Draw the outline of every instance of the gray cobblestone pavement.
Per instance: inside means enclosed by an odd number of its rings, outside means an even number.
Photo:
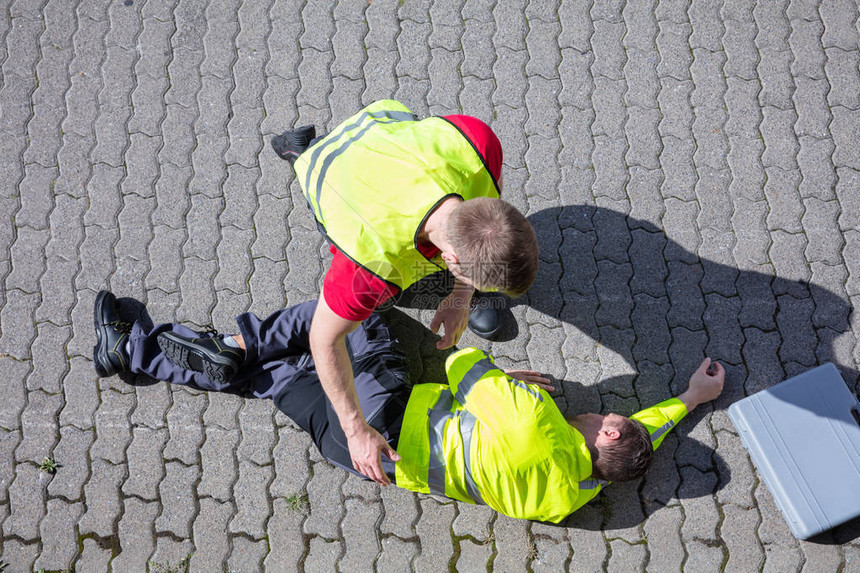
[[[0,344],[0,521],[6,570],[146,571],[190,557],[190,571],[485,571],[860,571],[860,521],[852,522],[808,543],[794,540],[755,472],[725,412],[730,402],[820,363],[833,360],[854,389],[858,383],[860,318],[849,311],[860,302],[860,20],[853,0],[652,0],[489,0],[308,2],[283,0],[0,0]],[[502,364],[541,368],[559,380],[558,405],[570,412],[617,409],[627,414],[677,392],[705,352],[725,363],[729,372],[725,397],[683,422],[660,450],[653,471],[639,483],[615,485],[559,527],[510,519],[485,509],[362,482],[328,465],[272,404],[135,380],[97,379],[92,367],[92,306],[98,289],[112,288],[126,317],[140,316],[143,301],[152,319],[234,329],[233,315],[249,309],[261,315],[317,295],[328,255],[287,164],[268,149],[268,137],[297,123],[328,128],[379,97],[400,99],[420,115],[466,112],[491,123],[505,147],[504,196],[529,216],[541,239],[542,275],[528,296],[511,304],[516,326],[489,347]],[[439,371],[431,336],[420,330],[430,311],[391,312],[410,352],[415,378],[429,380]],[[38,469],[45,456],[60,463],[55,476]],[[460,344],[488,346],[468,333]]]

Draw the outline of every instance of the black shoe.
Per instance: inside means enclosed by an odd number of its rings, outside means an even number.
[[[198,338],[192,339],[184,337],[173,332],[163,332],[157,336],[158,345],[170,362],[181,368],[202,373],[213,382],[220,384],[227,384],[236,373],[244,359],[244,353],[242,349],[229,346],[223,342],[224,335],[217,335],[207,338]]]
[[[470,330],[480,337],[488,339],[494,336],[501,328],[501,319],[499,311],[494,302],[498,299],[487,295],[476,292],[472,300],[472,305],[470,310],[469,325]]]
[[[94,367],[99,377],[108,377],[120,372],[128,372],[130,359],[126,346],[132,325],[131,323],[120,321],[116,309],[116,298],[112,293],[103,290],[98,293],[94,306],[94,323],[97,339],[93,352]]]
[[[282,159],[289,161],[292,166],[297,157],[309,147],[312,141],[316,137],[315,126],[309,125],[286,131],[280,135],[272,137],[271,141],[271,145],[276,154]]]

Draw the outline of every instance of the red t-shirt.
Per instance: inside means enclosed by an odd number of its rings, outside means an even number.
[[[331,245],[330,250],[333,255],[333,260],[324,280],[323,291],[325,301],[335,314],[345,319],[353,321],[363,321],[379,306],[398,292],[397,288],[386,283],[376,276],[360,267],[338,250],[335,246]],[[443,116],[464,134],[482,157],[488,169],[496,181],[501,177],[502,151],[498,138],[484,122],[474,117],[462,115]],[[439,249],[432,245],[418,245],[419,252],[431,259],[439,254]]]

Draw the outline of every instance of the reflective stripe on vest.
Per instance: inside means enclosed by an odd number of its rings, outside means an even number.
[[[443,391],[434,407],[428,410],[429,420],[429,444],[428,485],[432,493],[441,495],[445,494],[445,467],[444,434],[446,423],[454,417],[450,410],[454,398],[449,391]]]
[[[670,420],[662,426],[656,429],[652,435],[651,433],[651,442],[653,443],[660,439],[660,438],[674,426],[674,420]]]
[[[471,462],[470,458],[472,434],[476,420],[472,414],[464,410],[450,411],[454,397],[449,391],[443,391],[434,407],[428,410],[430,431],[429,437],[428,486],[432,494],[445,495],[445,479],[446,469],[444,443],[445,429],[447,424],[453,422],[457,417],[464,455],[465,484],[468,494],[476,504],[484,504],[471,471]]]
[[[416,115],[408,112],[392,110],[384,110],[373,112],[363,112],[356,121],[341,128],[340,134],[315,148],[311,155],[305,179],[306,198],[321,224],[325,226],[324,217],[319,207],[320,200],[327,171],[334,159],[345,152],[351,144],[358,140],[372,127],[376,124],[400,121],[417,121]],[[338,148],[327,155],[324,160],[317,176],[316,188],[313,202],[311,198],[311,179],[320,156],[335,144],[340,144]],[[367,119],[371,120],[357,133],[342,143],[340,141],[345,133],[361,125]],[[336,193],[336,189],[331,191]]]
[[[475,425],[476,419],[469,411],[462,410],[458,412],[460,419],[459,428],[464,447],[465,486],[470,497],[478,504],[484,504],[471,470],[471,455],[470,457],[472,433]]]
[[[592,478],[587,480],[581,481],[579,484],[579,489],[584,490],[589,490],[608,485],[611,482],[604,480],[596,479]]]

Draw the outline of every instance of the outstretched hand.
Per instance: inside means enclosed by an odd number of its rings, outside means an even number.
[[[528,384],[540,387],[548,392],[552,392],[555,388],[551,384],[551,380],[540,373],[536,371],[518,370],[505,370],[505,373],[510,377],[527,383]]]
[[[381,460],[381,452],[394,461],[400,461],[400,457],[394,449],[389,445],[381,434],[371,427],[365,424],[363,429],[347,437],[349,451],[353,466],[358,472],[366,476],[382,486],[388,486],[390,482],[382,467]]]
[[[709,357],[704,359],[700,365],[690,378],[688,389],[678,397],[687,407],[689,412],[700,404],[714,400],[721,394],[724,384],[725,370],[719,362],[712,362]]]

